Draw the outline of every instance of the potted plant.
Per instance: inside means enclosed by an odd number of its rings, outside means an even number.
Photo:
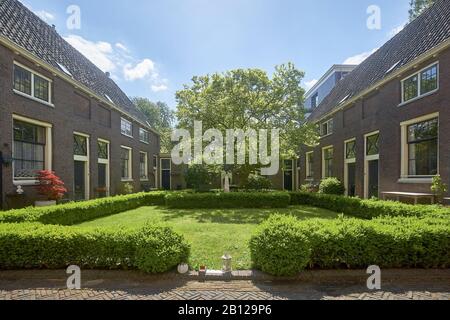
[[[38,172],[38,176],[37,178],[39,183],[37,187],[39,194],[47,198],[45,201],[36,201],[35,206],[39,207],[56,205],[57,201],[63,198],[64,195],[67,191],[62,180],[52,171],[44,170]]]

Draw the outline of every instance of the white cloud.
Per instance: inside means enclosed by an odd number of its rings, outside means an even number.
[[[379,49],[377,48],[371,51],[367,52],[364,52],[348,58],[343,62],[343,64],[358,65],[368,58],[368,57],[374,53]]]
[[[68,35],[70,36],[63,38],[79,51],[104,72],[112,72],[116,70],[116,65],[114,61],[113,53],[113,49],[111,44],[102,41],[94,42],[87,40],[80,36],[74,35]]]
[[[403,30],[407,23],[408,22],[406,22],[401,25],[394,28],[388,33],[389,38],[392,38],[393,37]]]
[[[53,21],[54,19],[55,21],[55,15],[51,13],[44,10],[39,10],[41,11],[35,11],[34,13],[44,21],[48,23]]]
[[[310,81],[306,81],[305,84],[305,88],[307,91],[311,89],[316,83],[317,85],[318,80],[316,79],[314,79]]]
[[[134,66],[134,67],[130,64],[126,64],[123,69],[124,76],[126,81],[132,81],[142,79],[152,75],[155,71],[155,66],[154,62],[149,59],[144,59],[144,60]]]
[[[154,92],[159,92],[167,90],[169,81],[161,78],[156,66],[155,62],[148,58],[140,60],[132,56],[131,52],[126,46],[119,42],[114,44],[104,41],[100,41],[94,42],[77,35],[70,35],[64,39],[67,41],[103,71],[111,73],[111,79],[118,82],[122,80],[129,81],[138,81],[136,80],[146,81]]]

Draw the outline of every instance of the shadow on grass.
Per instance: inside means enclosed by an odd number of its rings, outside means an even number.
[[[292,215],[302,220],[317,218],[326,219],[334,219],[338,217],[337,213],[317,208],[309,207],[292,207],[285,209],[188,209],[184,210],[180,209],[157,208],[164,214],[163,220],[166,221],[176,220],[182,218],[189,218],[195,220],[199,223],[241,224],[259,224],[268,219],[271,215],[276,214]]]

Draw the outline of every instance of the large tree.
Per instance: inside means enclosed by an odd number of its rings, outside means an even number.
[[[175,117],[174,112],[170,109],[166,103],[160,102],[155,103],[146,98],[138,97],[133,97],[131,100],[137,107],[148,119],[149,125],[161,134],[161,152],[170,152],[172,145],[170,136],[175,121]]]
[[[178,127],[193,131],[194,121],[203,121],[203,131],[213,128],[221,131],[225,138],[227,129],[255,130],[264,129],[280,129],[280,150],[282,155],[295,157],[301,144],[314,141],[316,137],[316,132],[311,125],[305,125],[304,90],[300,85],[305,73],[296,68],[291,62],[276,67],[271,78],[264,70],[254,69],[239,69],[226,72],[194,77],[190,85],[185,85],[183,90],[176,92]],[[246,173],[256,168],[253,166],[241,166],[238,171]]]
[[[411,21],[418,17],[421,13],[433,4],[434,4],[435,0],[411,0],[410,4],[410,8],[409,12],[410,20]]]

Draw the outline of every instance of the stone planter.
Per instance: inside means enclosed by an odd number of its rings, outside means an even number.
[[[35,207],[43,207],[54,206],[58,203],[54,200],[49,200],[51,201],[35,201]]]

